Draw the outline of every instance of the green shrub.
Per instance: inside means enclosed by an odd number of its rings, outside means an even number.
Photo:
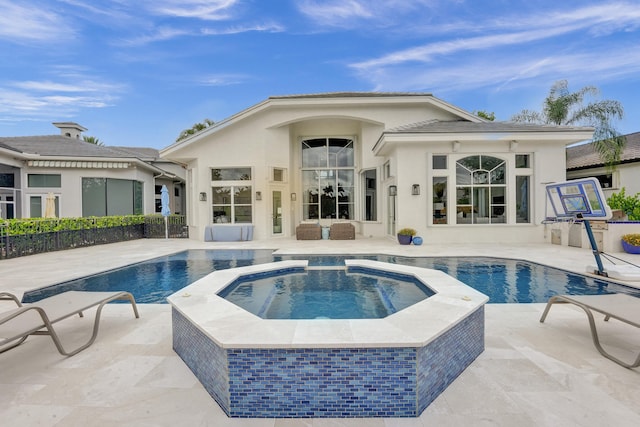
[[[633,196],[627,196],[625,192],[624,186],[619,193],[614,193],[606,200],[611,209],[618,209],[623,211],[627,216],[629,220],[636,221],[640,221],[640,192]]]
[[[6,227],[5,233],[10,236],[76,230],[100,228],[105,228],[143,224],[145,221],[145,216],[141,215],[126,215],[124,216],[87,217],[73,218],[56,218],[52,219],[36,218],[14,219],[0,220],[0,224]]]

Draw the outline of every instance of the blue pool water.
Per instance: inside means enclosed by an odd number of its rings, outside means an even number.
[[[310,256],[299,255],[295,256],[273,255],[271,250],[190,250],[153,259],[114,270],[28,292],[23,297],[23,302],[33,302],[45,297],[68,290],[85,290],[98,291],[123,290],[131,292],[139,303],[165,303],[167,297],[213,271],[249,265],[294,259],[309,259],[309,265],[344,265],[343,260],[351,258],[367,259],[441,270],[490,297],[489,303],[540,303],[557,294],[581,295],[615,293],[625,293],[640,296],[640,290],[534,263],[516,260],[484,257],[407,257],[383,255],[333,256],[314,255]]]
[[[264,319],[362,319],[383,318],[429,297],[435,293],[412,276],[384,272],[367,268],[350,268],[349,271],[332,269],[306,270],[300,268],[241,277],[224,288],[218,295]]]

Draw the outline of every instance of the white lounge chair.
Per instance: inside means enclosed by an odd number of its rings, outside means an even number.
[[[66,356],[71,356],[87,348],[95,341],[99,327],[101,311],[105,304],[115,300],[127,300],[131,303],[136,318],[139,318],[137,307],[133,296],[128,292],[92,292],[70,291],[52,296],[30,304],[22,304],[15,295],[5,292],[0,292],[0,300],[13,300],[19,307],[0,313],[0,354],[21,344],[31,335],[49,335],[53,340],[59,352]],[[92,335],[88,342],[73,350],[69,351],[65,350],[52,324],[77,314],[83,318],[83,312],[97,306]]]
[[[627,363],[611,355],[604,350],[599,341],[594,317],[592,311],[598,312],[605,315],[604,321],[608,321],[611,317],[633,326],[640,328],[640,299],[629,295],[621,294],[608,294],[606,295],[571,296],[567,295],[557,295],[550,298],[540,319],[540,323],[544,321],[552,305],[556,303],[568,303],[573,304],[583,309],[587,315],[589,322],[594,345],[601,354],[607,358],[627,368],[634,368],[640,366],[640,352],[634,362]]]

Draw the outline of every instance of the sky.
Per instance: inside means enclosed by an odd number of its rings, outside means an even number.
[[[96,137],[107,146],[168,147],[182,131],[205,119],[220,121],[272,96],[332,92],[425,92],[465,110],[493,112],[498,120],[507,120],[523,109],[538,110],[555,81],[567,80],[572,92],[589,85],[599,88],[599,96],[588,100],[618,100],[625,108],[625,118],[613,123],[622,135],[640,131],[640,1],[537,0],[121,0],[0,0],[0,136],[58,135],[59,131],[51,122],[73,121],[89,129],[84,135]]]

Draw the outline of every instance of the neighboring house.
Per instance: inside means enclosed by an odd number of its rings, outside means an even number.
[[[71,217],[137,214],[148,214],[159,212],[160,189],[163,184],[167,185],[171,196],[170,201],[172,213],[185,214],[184,189],[184,170],[181,166],[159,158],[158,150],[146,148],[100,146],[83,141],[81,135],[86,129],[74,122],[59,122],[53,124],[61,130],[61,135],[13,137],[0,137],[0,218],[24,218],[44,216],[46,198],[51,192],[55,197],[56,217]]]
[[[614,171],[606,168],[598,153],[594,148],[593,143],[584,144],[568,147],[566,151],[567,161],[567,179],[572,179],[595,176],[600,182],[606,196],[609,197],[612,193],[620,191],[624,186],[626,194],[632,196],[640,192],[640,132],[624,135],[626,140],[624,149],[621,155],[621,163],[615,166]]]
[[[203,240],[210,229],[252,223],[254,238],[293,237],[300,222],[316,221],[325,227],[336,221],[348,221],[354,224],[360,237],[394,236],[399,228],[412,227],[428,242],[490,243],[501,242],[545,242],[543,221],[546,214],[545,183],[565,180],[565,150],[567,145],[592,138],[593,128],[489,122],[429,94],[399,93],[327,93],[314,95],[274,96],[215,124],[201,132],[161,150],[161,157],[187,166],[187,201],[190,236]]]

